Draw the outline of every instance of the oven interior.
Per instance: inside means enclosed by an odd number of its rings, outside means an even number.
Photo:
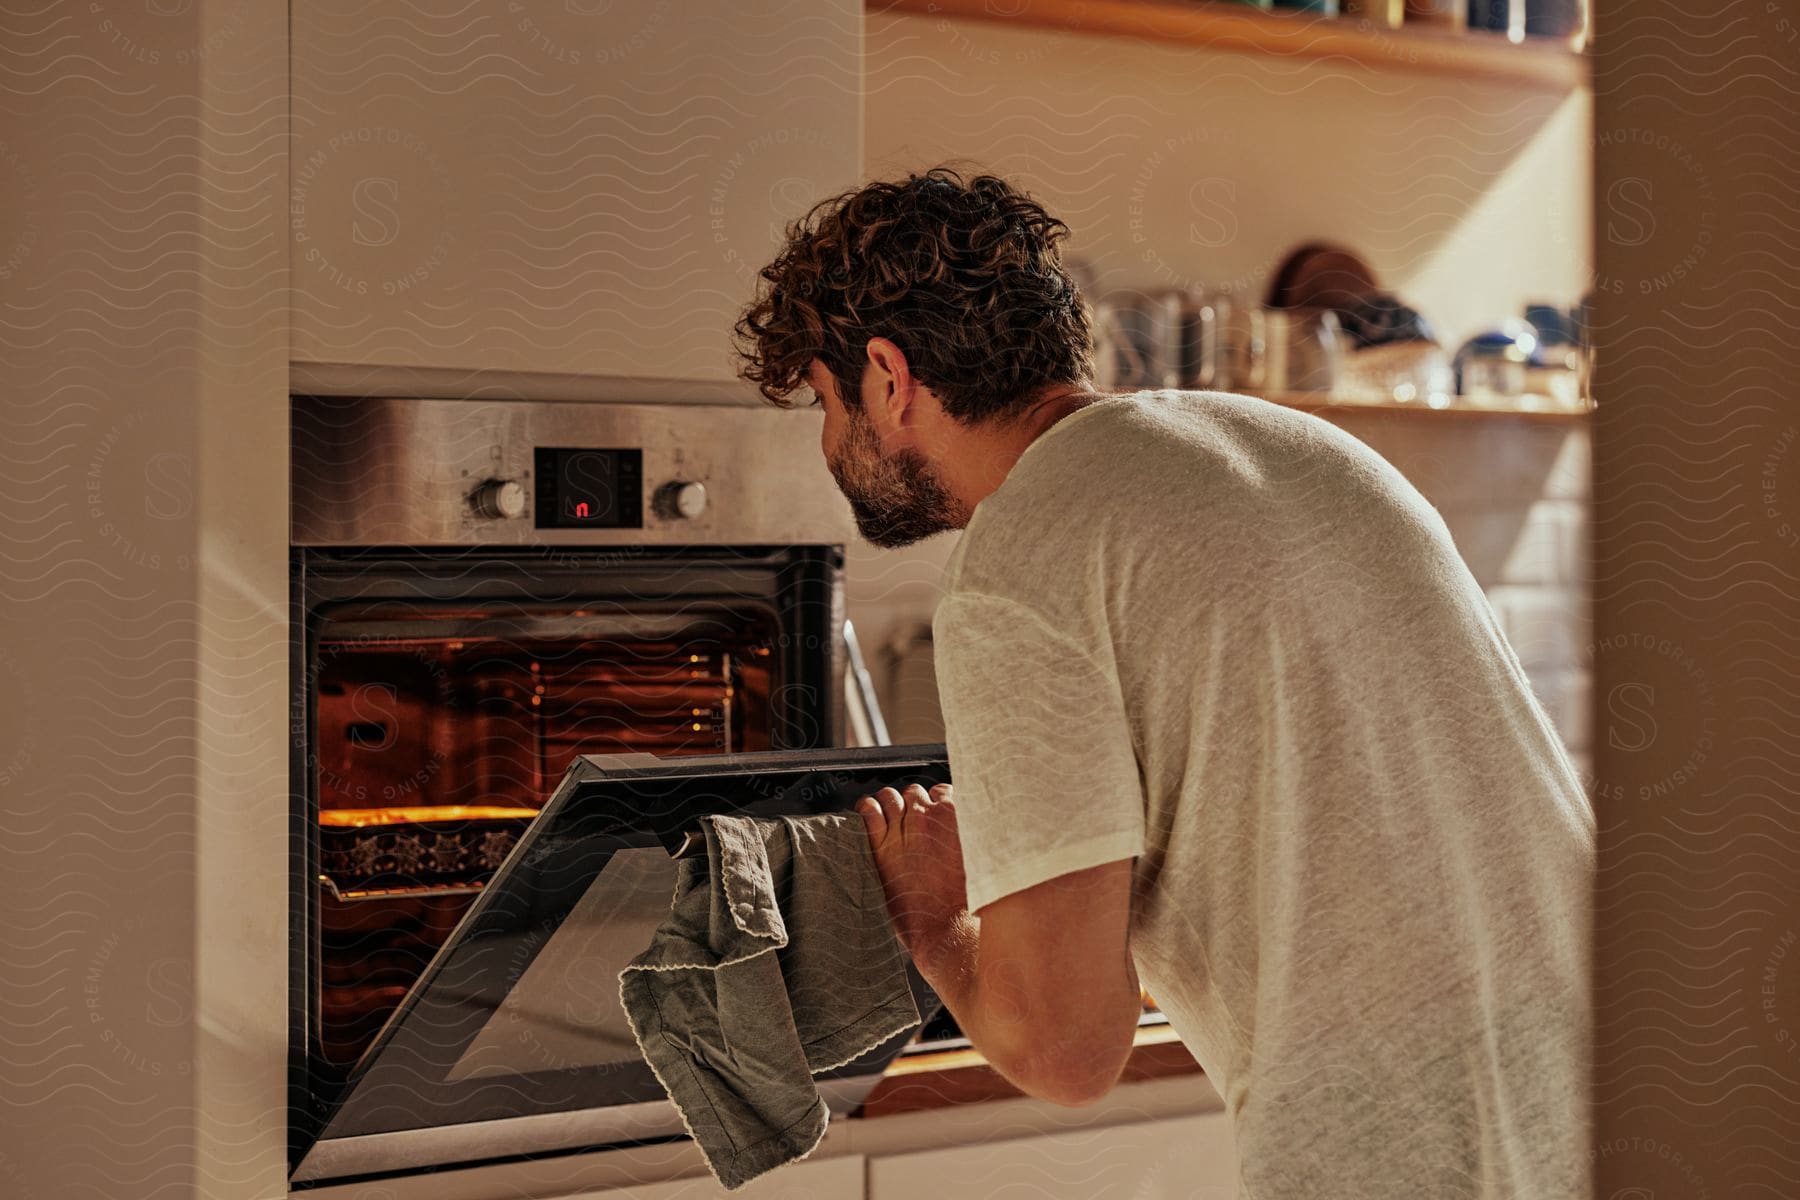
[[[554,790],[577,754],[647,754],[658,759],[831,745],[840,726],[832,689],[842,561],[838,547],[745,547],[528,551],[300,550],[293,566],[297,623],[295,698],[298,859],[305,864],[306,895],[296,895],[296,1046],[304,1046],[301,1086],[315,1110],[343,1082]]]
[[[780,683],[774,647],[780,632],[771,614],[754,610],[634,612],[601,620],[582,608],[514,608],[502,617],[453,605],[435,609],[377,604],[343,607],[325,616],[316,648],[316,781],[319,815],[319,1051],[324,1063],[346,1068],[356,1061],[517,840],[577,754],[648,753],[663,757],[769,749],[769,693]]]

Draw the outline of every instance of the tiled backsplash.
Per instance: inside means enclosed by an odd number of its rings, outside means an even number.
[[[1585,422],[1444,413],[1395,413],[1371,410],[1331,412],[1327,418],[1366,442],[1401,470],[1441,512],[1469,567],[1483,587],[1547,714],[1555,721],[1585,781],[1590,776],[1588,700],[1591,685],[1588,532],[1590,445]],[[895,742],[939,741],[943,734],[930,659],[930,618],[938,596],[942,565],[958,535],[947,535],[902,551],[882,551],[860,543],[850,548],[848,613],[857,626]]]

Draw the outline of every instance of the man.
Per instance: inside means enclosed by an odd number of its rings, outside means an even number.
[[[1146,987],[1220,1091],[1234,1124],[1244,1198],[1571,1197],[1587,1194],[1589,1028],[1586,956],[1594,816],[1560,742],[1436,511],[1384,460],[1327,421],[1253,398],[1209,392],[1095,393],[1087,311],[1059,256],[1066,227],[1001,179],[937,170],[828,199],[795,225],[738,327],[745,374],[777,405],[804,388],[824,407],[823,452],[867,539],[888,548],[959,528],[933,628],[953,788],[883,792],[861,804],[897,933],[974,1045],[1023,1091],[1069,1106],[1094,1102],[1119,1078]]]

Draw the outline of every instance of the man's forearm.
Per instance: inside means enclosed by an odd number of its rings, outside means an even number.
[[[950,1011],[962,1033],[1003,1077],[1029,1095],[1055,1100],[1034,1065],[1042,1045],[1031,1038],[1032,997],[1019,985],[1008,986],[1004,971],[983,970],[980,955],[980,918],[965,910],[925,943],[914,957],[921,973]]]

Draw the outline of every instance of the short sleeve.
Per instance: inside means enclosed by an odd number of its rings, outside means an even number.
[[[941,602],[933,620],[935,664],[971,912],[996,899],[1067,873],[1144,853],[1146,799],[1117,674],[1099,666],[1081,644],[1020,602],[981,593],[954,593]]]

